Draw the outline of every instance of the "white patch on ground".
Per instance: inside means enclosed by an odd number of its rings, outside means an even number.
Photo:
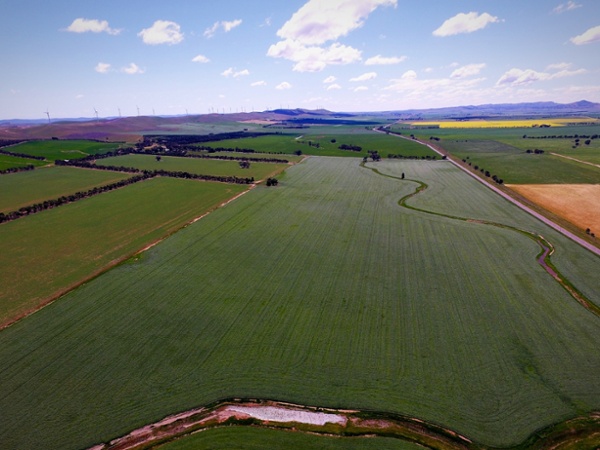
[[[256,406],[250,407],[230,405],[227,410],[245,414],[253,418],[265,421],[278,422],[294,422],[317,425],[324,425],[327,423],[335,423],[345,425],[347,421],[346,417],[341,415],[326,413],[298,410],[293,410],[270,406]]]

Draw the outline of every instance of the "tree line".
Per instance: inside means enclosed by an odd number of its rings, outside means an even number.
[[[86,191],[80,191],[70,195],[63,196],[26,206],[22,207],[17,210],[6,213],[0,212],[0,223],[8,222],[23,217],[43,211],[54,208],[83,199],[95,196],[102,193],[107,192],[151,178],[157,175],[150,173],[143,173],[124,180],[93,188]]]
[[[0,153],[3,154],[11,156],[23,158],[36,160],[43,161],[45,160],[45,157],[41,156],[37,156],[26,154],[4,150],[0,149]]]
[[[35,169],[35,165],[25,165],[27,166],[15,167],[8,168],[6,169],[0,170],[0,175],[1,175],[20,172],[25,171],[30,171]]]
[[[236,184],[250,184],[254,182],[254,177],[247,178],[232,176],[225,176],[201,174],[194,174],[189,172],[181,171],[153,170],[144,170],[132,167],[107,165],[109,166],[101,166],[82,160],[88,158],[83,158],[78,160],[68,160],[70,161],[59,160],[55,161],[56,165],[65,166],[73,166],[83,168],[98,170],[105,170],[132,173],[140,173],[153,176],[160,176],[208,181],[222,182]]]

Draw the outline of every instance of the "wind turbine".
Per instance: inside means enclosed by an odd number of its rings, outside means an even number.
[[[121,118],[121,110],[122,109],[118,108],[119,118]]]
[[[46,109],[45,114],[46,114],[48,119],[48,123],[52,123],[51,122],[48,109]]]
[[[94,108],[94,112],[95,114],[96,120],[98,120],[98,112],[94,106],[93,110]]]
[[[139,118],[140,112],[140,110],[139,106],[136,105],[137,111],[137,115]]]

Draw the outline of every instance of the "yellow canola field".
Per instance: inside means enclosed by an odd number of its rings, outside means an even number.
[[[511,128],[538,127],[542,125],[549,125],[552,127],[559,127],[574,124],[579,124],[588,123],[599,124],[600,120],[597,119],[584,117],[585,118],[569,118],[547,119],[502,120],[488,120],[444,121],[426,121],[412,122],[411,126],[425,127],[438,126],[441,128]]]

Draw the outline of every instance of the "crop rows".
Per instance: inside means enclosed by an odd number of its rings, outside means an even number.
[[[116,268],[0,334],[0,409],[6,418],[0,428],[0,440],[10,447],[80,448],[107,440],[172,413],[234,396],[268,398],[313,405],[397,412],[443,424],[483,443],[499,446],[517,444],[539,427],[600,407],[600,386],[598,382],[600,322],[578,304],[535,262],[538,245],[514,231],[424,214],[397,206],[398,199],[414,190],[415,184],[386,178],[359,167],[359,160],[314,158],[292,168],[277,188],[260,187],[181,231],[133,262]],[[446,162],[377,162],[410,173],[412,167],[431,187],[445,173],[453,186]],[[598,273],[598,260],[588,260],[581,277]],[[510,219],[531,224],[531,218],[508,207]],[[456,183],[456,195],[463,198],[472,195]],[[486,212],[504,202],[494,197]],[[583,251],[570,249],[574,259]]]

